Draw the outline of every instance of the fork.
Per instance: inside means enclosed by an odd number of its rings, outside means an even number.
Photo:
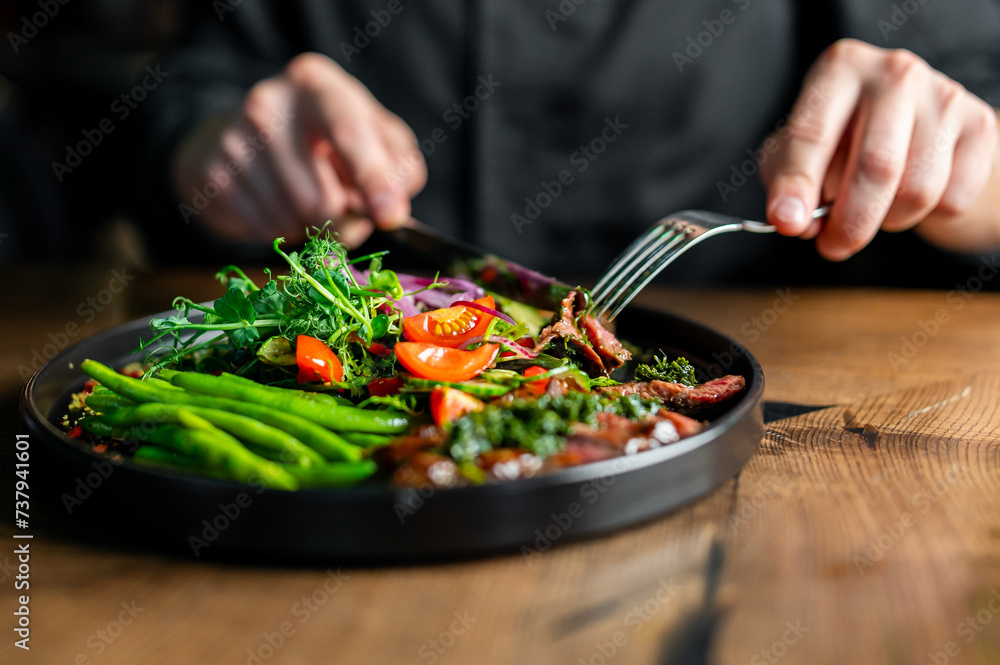
[[[747,231],[755,233],[771,233],[776,231],[776,227],[757,221],[745,220],[732,216],[700,210],[688,210],[672,214],[662,219],[625,249],[603,274],[591,292],[593,308],[598,317],[610,322],[623,310],[649,282],[680,255],[706,238],[733,231]],[[829,213],[830,205],[825,205],[812,212],[812,220],[819,220]]]

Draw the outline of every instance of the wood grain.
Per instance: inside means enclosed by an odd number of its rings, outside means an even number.
[[[1000,535],[1000,441],[995,432],[1000,423],[1000,374],[992,373],[915,388],[770,424],[760,451],[741,473],[724,578],[732,595],[732,605],[715,650],[718,662],[748,662],[773,643],[782,641],[785,621],[807,629],[796,642],[778,647],[788,663],[925,663],[938,653],[949,662],[993,662],[1000,649],[1000,575],[997,540]],[[978,616],[974,624],[962,627],[965,618]]]
[[[3,627],[0,662],[35,663],[401,663],[629,663],[704,662],[725,663],[993,663],[1000,652],[1000,620],[990,608],[991,594],[1000,587],[998,404],[1000,400],[1000,337],[996,336],[1000,298],[980,292],[957,308],[947,292],[793,290],[782,296],[772,291],[653,291],[646,302],[686,315],[729,333],[759,357],[766,369],[768,399],[838,406],[770,425],[760,451],[739,476],[698,502],[648,524],[602,538],[555,548],[530,561],[519,555],[427,566],[338,570],[247,567],[168,557],[106,544],[71,530],[40,529],[32,545],[32,652],[13,649],[9,630],[13,605],[10,546],[0,550]],[[24,317],[0,321],[1,449],[7,451],[19,425],[16,414],[17,371],[48,336],[78,318],[74,308],[108,281],[106,270],[34,276],[57,294],[44,308],[36,305],[37,294],[14,295]],[[219,295],[210,273],[194,270],[141,275],[85,328],[85,334],[162,308],[178,292],[199,300]],[[941,309],[950,316],[905,362],[893,363],[889,354],[900,352]],[[2,522],[0,540],[10,543],[11,524]],[[959,626],[970,615],[975,625]]]

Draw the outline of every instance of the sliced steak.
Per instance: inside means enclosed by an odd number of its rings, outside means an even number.
[[[539,352],[549,345],[555,339],[575,334],[582,337],[576,327],[574,317],[574,308],[578,293],[574,291],[568,294],[561,302],[556,315],[559,319],[554,319],[549,325],[542,329],[535,347],[535,352]]]
[[[582,325],[583,331],[596,352],[602,358],[604,371],[609,372],[620,367],[631,358],[631,354],[621,343],[613,333],[608,330],[593,316],[588,315],[584,319]]]
[[[591,438],[581,434],[574,436],[567,440],[564,449],[552,455],[545,460],[544,470],[550,470],[586,464],[618,457],[619,453],[605,442],[600,440]]]
[[[583,359],[601,373],[606,373],[602,359],[578,327],[576,322],[577,310],[585,306],[585,297],[581,292],[572,291],[562,301],[557,315],[559,319],[554,321],[540,331],[538,342],[533,349],[536,354],[548,349],[555,342],[560,339],[566,340],[575,350],[579,352]]]
[[[702,431],[706,425],[686,416],[661,409],[656,415],[637,422],[616,414],[600,413],[596,415],[597,425],[593,427],[580,423],[574,424],[564,450],[546,460],[545,468],[562,468],[629,455],[672,443]]]
[[[662,420],[657,423],[669,421],[674,427],[679,437],[683,439],[698,433],[705,429],[706,425],[702,422],[682,414],[664,409],[660,409],[658,415]],[[665,443],[660,436],[654,435],[655,438]]]
[[[647,382],[630,382],[615,386],[604,387],[595,389],[598,393],[612,397],[636,394],[642,397],[661,401],[671,409],[683,414],[695,414],[733,398],[745,389],[745,377],[734,375],[727,375],[693,387],[677,383],[655,380]]]

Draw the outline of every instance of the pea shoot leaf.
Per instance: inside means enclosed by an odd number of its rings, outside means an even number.
[[[342,297],[347,297],[349,294],[349,288],[350,286],[344,274],[340,270],[336,270],[330,273],[335,287]]]
[[[254,306],[238,288],[229,288],[223,296],[215,301],[214,306],[215,311],[224,322],[253,324],[256,319],[256,312]]]
[[[380,313],[372,319],[371,323],[373,332],[372,335],[373,339],[380,339],[387,333],[389,325],[389,319],[387,315],[383,313]]]
[[[256,313],[261,315],[272,314],[279,314],[283,313],[283,300],[280,294],[277,290],[277,282],[274,280],[270,280],[259,290],[251,292],[247,298],[252,305]]]
[[[226,334],[232,342],[234,346],[241,348],[255,344],[260,338],[259,332],[256,327],[248,326],[243,328],[239,328],[232,330],[227,330]]]
[[[153,318],[150,322],[151,329],[156,330],[168,330],[179,327],[185,326],[190,324],[190,322],[186,317],[180,316],[171,316],[154,320]]]

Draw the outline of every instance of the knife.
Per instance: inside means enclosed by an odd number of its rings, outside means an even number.
[[[468,277],[481,284],[491,292],[522,302],[541,309],[555,310],[570,291],[580,289],[530,269],[510,260],[483,250],[439,231],[411,217],[405,225],[387,233],[395,241],[414,249],[447,274]]]

